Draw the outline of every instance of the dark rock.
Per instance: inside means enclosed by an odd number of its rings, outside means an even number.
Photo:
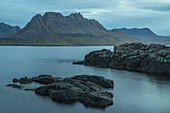
[[[92,66],[103,67],[104,68],[109,66],[110,60],[111,55],[112,57],[112,52],[109,50],[104,49],[100,51],[95,51],[90,53],[86,55],[84,61],[82,61],[84,65],[88,65],[87,66],[89,65]]]
[[[63,90],[53,90],[51,91],[51,95],[50,96],[53,101],[63,102],[68,103],[77,101],[79,98],[79,93],[78,93],[75,91],[70,89],[67,89]]]
[[[26,77],[22,77],[21,79],[20,77],[19,83],[22,84],[27,84],[32,83],[32,79],[30,79]]]
[[[23,86],[16,84],[9,84],[5,85],[7,86],[20,89],[24,87]]]
[[[98,85],[104,88],[113,88],[114,86],[114,84],[112,80],[106,79],[104,77],[100,76],[97,76],[93,75],[95,76],[81,75],[76,75],[78,76],[74,76],[73,79],[82,80],[80,81],[88,82],[89,81]]]
[[[19,81],[23,83],[27,83],[28,80],[31,80],[39,83],[48,84],[48,85],[41,86],[37,88],[26,88],[23,90],[30,91],[35,91],[35,93],[44,96],[49,96],[53,101],[65,103],[73,103],[79,101],[83,103],[83,104],[87,106],[103,108],[109,105],[112,105],[113,103],[113,99],[112,101],[113,95],[113,94],[109,92],[105,91],[107,87],[108,88],[113,88],[114,84],[112,80],[106,79],[105,78],[101,76],[97,76],[93,75],[94,76],[84,75],[78,75],[76,76],[63,79],[62,79],[58,77],[53,77],[50,75],[41,75],[36,77],[30,78],[25,77],[20,79]],[[6,85],[9,86],[20,89],[24,87],[23,86],[15,84],[10,84]],[[105,92],[103,92],[104,89]]]
[[[79,99],[81,103],[82,102],[85,106],[97,107],[101,108],[105,108],[106,106],[113,105],[113,101],[111,96],[110,95],[106,95],[103,93],[94,92],[92,93],[87,93],[85,94]]]
[[[109,68],[126,70],[142,72],[151,73],[157,73],[170,74],[170,47],[166,47],[165,45],[157,44],[143,45],[145,44],[139,43],[129,43],[131,44],[126,43],[117,47],[116,45],[114,48],[114,52],[112,52],[108,50],[95,51],[90,53],[86,55],[84,61],[83,60],[84,65],[92,66]]]
[[[35,82],[37,82],[43,84],[49,84],[53,83],[55,78],[52,77],[52,75],[39,75],[38,77],[34,77],[31,79]]]
[[[19,82],[19,79],[14,78],[12,81],[13,81],[13,83]]]
[[[42,86],[35,89],[35,93],[40,95],[47,96],[49,95],[49,90],[51,89],[55,89],[56,85],[49,85],[47,86]]]
[[[73,62],[73,64],[77,64],[82,65],[83,63],[83,61],[76,61],[78,62]]]
[[[35,91],[35,89],[33,88],[26,88],[23,90],[28,91]]]

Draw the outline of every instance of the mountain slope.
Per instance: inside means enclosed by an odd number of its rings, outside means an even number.
[[[5,38],[11,36],[21,30],[22,29],[18,26],[11,26],[4,23],[0,23],[0,38]]]
[[[11,37],[10,38],[11,42],[18,44],[29,45],[114,45],[121,44],[125,42],[139,41],[138,40],[138,39],[134,37],[130,38],[129,37],[128,35],[120,35],[119,32],[113,32],[115,33],[110,32],[103,27],[99,22],[93,19],[87,19],[85,18],[79,13],[70,14],[69,16],[64,16],[60,13],[52,12],[47,12],[43,15],[37,14],[31,20],[23,29]],[[3,43],[7,43],[5,42],[3,41]]]

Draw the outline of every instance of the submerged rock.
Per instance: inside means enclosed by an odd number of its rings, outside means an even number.
[[[5,85],[7,86],[20,89],[24,87],[23,86],[16,84],[9,84]]]
[[[139,43],[129,43],[131,44],[126,43],[117,47],[116,45],[114,48],[114,52],[107,50],[94,51],[86,55],[83,61],[82,61],[84,65],[90,66],[94,66],[108,68],[118,69],[134,71],[150,73],[157,73],[170,74],[170,47],[166,47],[165,45],[157,44],[143,45],[145,44]]]

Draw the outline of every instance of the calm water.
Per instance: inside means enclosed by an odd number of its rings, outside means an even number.
[[[72,65],[72,61],[82,60],[84,57],[84,55],[91,51],[105,48],[113,50],[113,47],[109,46],[87,47],[15,47],[9,47],[5,46],[0,48],[0,113],[170,113],[170,80],[167,76],[163,77],[148,76],[147,74],[143,74],[139,73],[124,71],[91,67],[80,65]],[[67,105],[53,102],[49,99],[51,98],[39,96],[34,94],[34,92],[26,91],[10,88],[5,86],[6,84],[11,83],[11,79],[15,77],[27,76],[32,77],[41,74],[52,74],[53,76],[66,77],[82,74],[101,75],[107,78],[111,79],[115,81],[115,89],[110,91],[114,93],[114,105],[106,108],[105,110],[84,107],[81,103],[76,103],[72,105]],[[33,87],[38,84],[31,84],[24,87]]]

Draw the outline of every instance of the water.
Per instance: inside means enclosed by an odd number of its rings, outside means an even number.
[[[105,48],[113,50],[113,47],[109,46],[98,46],[88,47],[90,46],[82,47],[40,47],[5,46],[1,46],[0,49],[0,113],[69,113],[104,113],[102,112],[109,113],[170,113],[170,78],[166,76],[162,77],[161,76],[156,76],[133,72],[123,71],[111,69],[98,68],[94,67],[79,65],[72,65],[72,62],[84,59],[84,55],[91,51]],[[115,84],[115,88],[113,90],[109,90],[114,93],[114,105],[110,106],[105,109],[97,109],[85,107],[80,103],[76,103],[72,105],[62,104],[51,101],[49,97],[44,97],[34,94],[34,92],[10,88],[5,86],[6,84],[11,83],[11,81],[14,77],[18,78],[24,76],[32,77],[41,74],[52,74],[53,76],[66,77],[83,74],[97,75],[101,75],[107,78],[114,80]],[[24,87],[34,87],[38,84],[26,85]]]

